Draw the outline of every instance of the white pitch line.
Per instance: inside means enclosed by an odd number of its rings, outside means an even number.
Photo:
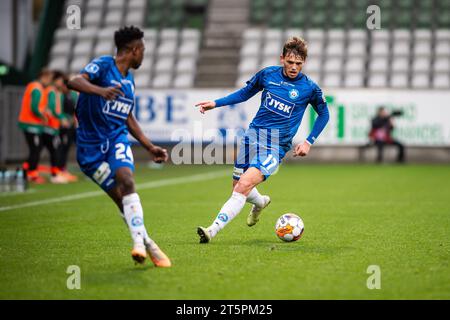
[[[169,179],[153,181],[136,185],[136,189],[139,191],[142,190],[155,188],[172,185],[209,180],[225,176],[231,173],[229,170],[223,170],[221,171],[214,172],[203,174],[199,174],[195,175]],[[17,205],[15,205],[0,207],[0,212],[5,211],[50,204],[70,201],[82,199],[90,198],[102,195],[106,195],[104,191],[91,191],[93,192],[88,192],[55,198],[29,202]]]

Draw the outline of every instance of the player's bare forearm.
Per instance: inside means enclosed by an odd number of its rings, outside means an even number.
[[[147,151],[153,155],[153,160],[158,163],[164,162],[168,160],[168,154],[167,150],[153,144],[150,141],[144,134],[141,129],[136,119],[133,114],[130,114],[127,119],[127,126],[131,135],[140,142],[140,143]]]
[[[71,78],[68,83],[68,88],[76,91],[81,92],[88,94],[94,94],[98,95],[100,91],[100,87],[93,84],[88,80],[88,76],[84,74],[80,74]]]
[[[140,127],[140,126],[135,117],[132,113],[130,113],[127,119],[127,126],[131,135],[148,151],[152,152],[151,151],[154,147],[154,146],[151,142],[145,135]]]
[[[107,100],[112,100],[116,99],[118,95],[124,96],[124,93],[120,89],[120,84],[115,87],[110,87],[106,88],[98,86],[94,84],[89,81],[89,76],[86,74],[79,74],[70,79],[68,83],[68,88],[73,90],[87,94],[91,94],[98,95],[102,97]]]

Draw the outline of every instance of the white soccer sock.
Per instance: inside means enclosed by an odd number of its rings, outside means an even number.
[[[144,243],[147,247],[148,246],[153,249],[154,247],[155,249],[156,244],[149,236],[146,229],[145,228],[144,239]],[[123,212],[121,211],[119,211],[119,213],[124,222],[127,226],[128,228],[128,224]]]
[[[124,196],[122,200],[124,213],[125,218],[131,234],[132,239],[136,243],[141,243],[145,238],[147,234],[144,223],[143,212],[142,206],[140,202],[140,199],[137,193],[135,193]]]
[[[246,200],[246,196],[242,194],[237,192],[233,192],[231,197],[229,199],[223,206],[220,211],[217,217],[212,224],[208,229],[212,237],[213,237],[231,221],[236,215],[240,213],[245,204]]]
[[[247,202],[251,203],[255,205],[260,208],[264,206],[265,202],[263,197],[258,191],[256,187],[254,187],[251,191],[247,197]]]

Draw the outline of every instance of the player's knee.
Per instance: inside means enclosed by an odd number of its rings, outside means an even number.
[[[122,195],[127,195],[135,192],[134,179],[131,177],[126,177],[122,179],[118,183],[121,190]]]
[[[236,184],[234,187],[234,191],[245,195],[248,195],[255,185],[250,181],[245,179],[241,178]]]

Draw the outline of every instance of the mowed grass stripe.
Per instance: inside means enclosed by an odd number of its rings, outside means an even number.
[[[168,179],[153,181],[145,183],[137,184],[136,187],[139,190],[153,189],[166,186],[182,184],[186,183],[190,183],[214,179],[225,176],[230,174],[230,170],[222,170],[220,171],[207,173]],[[103,195],[105,191],[99,190],[60,197],[41,200],[24,203],[22,204],[0,207],[0,212],[38,206],[64,202],[83,199],[95,197]]]

